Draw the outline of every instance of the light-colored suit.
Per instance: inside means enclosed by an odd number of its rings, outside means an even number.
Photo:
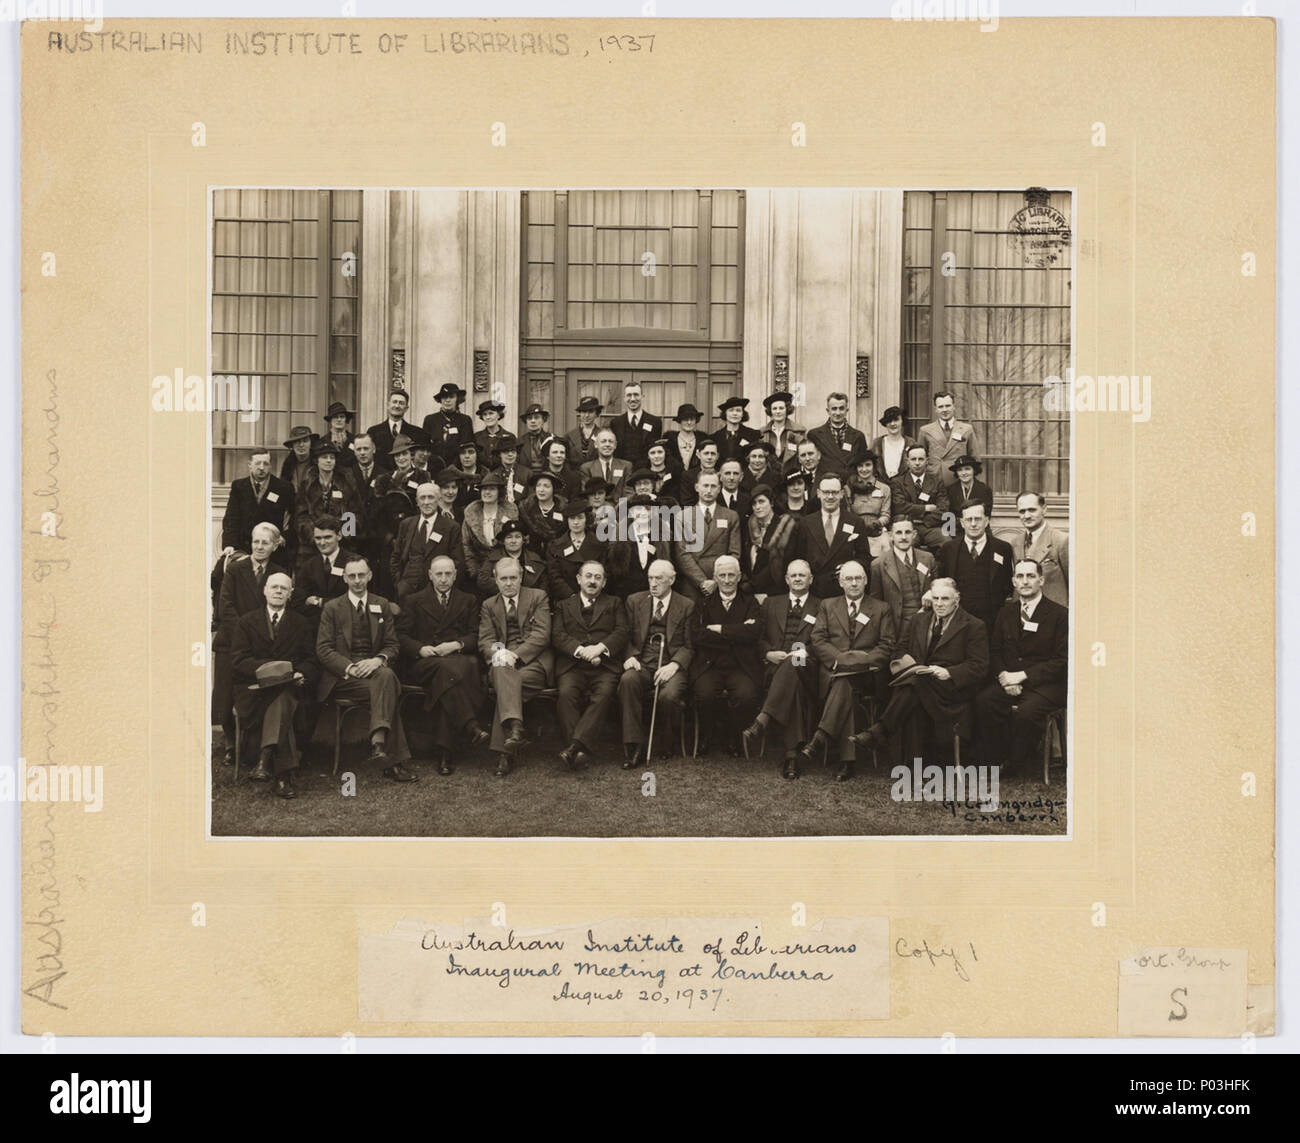
[[[650,662],[644,656],[651,623],[654,598],[648,590],[631,596],[625,601],[629,632],[626,657],[638,659],[640,670],[623,670],[618,685],[623,742],[629,746],[646,743],[645,702],[654,692],[653,678],[659,663],[658,655]],[[678,669],[675,675],[660,687],[660,706],[679,719],[684,705],[688,671],[694,655],[693,636],[694,602],[675,592],[670,592],[664,619],[665,637],[662,655],[663,665],[676,664]],[[673,741],[670,734],[664,741]]]
[[[739,561],[741,553],[740,519],[737,513],[715,502],[713,506],[714,519],[711,528],[705,529],[704,506],[696,504],[682,513],[683,539],[674,542],[675,562],[681,574],[677,587],[691,598],[702,598],[702,583],[713,578],[713,570],[718,558],[724,555],[731,555]]]
[[[901,580],[904,568],[892,544],[872,563],[868,593],[889,606],[893,614],[896,629],[901,634],[912,617],[902,615],[903,599]],[[930,553],[913,548],[914,563],[918,572],[918,600],[928,591],[934,575],[935,558]]]
[[[875,694],[877,679],[871,672],[885,670],[898,640],[893,614],[887,605],[865,593],[858,603],[859,613],[856,623],[849,620],[847,597],[843,595],[821,601],[812,635],[812,649],[821,666],[820,691],[823,702],[819,727],[839,749],[839,758],[847,760],[854,758],[855,748],[846,740],[853,731],[855,699],[857,693]]]
[[[1069,538],[1067,534],[1054,528],[1045,522],[1036,535],[1034,543],[1029,552],[1025,552],[1025,533],[1023,529],[1009,534],[1013,553],[1016,559],[1027,557],[1040,561],[1043,571],[1043,594],[1049,599],[1064,606],[1069,606]]]
[[[948,467],[963,455],[981,458],[981,448],[975,429],[971,424],[954,419],[950,436],[946,434],[938,421],[927,423],[919,430],[917,443],[925,445],[927,452],[926,472],[938,476],[946,485],[955,482],[955,476]]]
[[[551,615],[545,591],[521,586],[517,598],[518,637],[508,639],[506,603],[499,593],[484,602],[480,613],[478,647],[486,664],[496,701],[491,733],[490,749],[502,751],[505,737],[503,723],[510,719],[522,719],[524,703],[551,684],[553,676],[553,653],[551,649]],[[499,647],[512,651],[519,657],[514,667],[492,665],[493,656]]]

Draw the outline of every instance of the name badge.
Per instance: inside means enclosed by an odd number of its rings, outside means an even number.
[[[516,483],[513,487],[516,493],[523,493],[525,490],[524,486]]]
[[[382,609],[380,605],[370,603],[368,609],[371,613],[378,614],[382,614]]]
[[[445,429],[448,435],[456,434],[460,433],[458,427],[452,426]]]
[[[849,442],[845,442],[841,444],[841,448],[843,451],[850,452],[852,451],[852,446]]]
[[[279,498],[278,493],[270,491],[266,494],[266,498],[269,502],[274,503],[278,502]]]
[[[336,565],[332,565],[330,571],[333,576],[344,577],[344,570],[342,566]]]
[[[866,614],[862,612],[859,612],[856,617],[856,621],[859,625],[866,626],[869,622],[870,617]]]
[[[652,427],[650,424],[643,422],[641,426],[642,430],[648,432],[652,431]]]
[[[415,480],[409,480],[407,483],[407,487],[414,489],[418,489],[419,485]]]
[[[802,618],[803,622],[810,623],[815,623],[816,620],[814,615],[808,614],[804,614]]]
[[[1027,632],[1037,632],[1039,626],[1037,622],[1028,620],[1024,620],[1022,623],[1023,630]]]
[[[916,566],[916,570],[923,576],[928,574],[929,568],[925,565],[918,562]]]
[[[726,529],[729,525],[729,521],[724,519],[720,519],[716,521],[717,527],[721,529]]]
[[[561,512],[557,511],[553,511],[551,514],[551,517],[556,520],[563,520],[564,518]]]
[[[574,554],[575,548],[571,545],[563,549],[563,555],[568,556]]]
[[[342,498],[343,494],[342,494],[341,490],[332,490],[331,494],[332,498]]]
[[[883,497],[883,490],[878,487],[874,488],[871,494],[874,497]]]
[[[931,494],[923,492],[919,494],[919,500],[925,502],[929,502],[931,499]]]
[[[430,534],[433,541],[437,542],[441,542],[443,538],[442,534],[438,532],[431,532]]]
[[[527,573],[532,574],[534,570],[532,566],[525,564],[524,569]]]
[[[1004,563],[1004,558],[1001,553],[994,552],[993,557],[994,562],[1000,565]]]
[[[962,441],[963,437],[961,433],[956,433],[956,432],[951,435],[951,440],[959,442]]]
[[[852,535],[854,534],[854,530],[851,525],[844,524],[841,529],[843,533]]]

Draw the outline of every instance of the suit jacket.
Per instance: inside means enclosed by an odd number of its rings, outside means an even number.
[[[749,448],[762,439],[761,431],[742,423],[735,434],[729,433],[725,425],[711,435],[711,439],[717,443],[719,451],[719,468],[724,461],[733,459],[740,460],[743,468],[746,461],[746,455]]]
[[[1069,536],[1046,523],[1036,535],[1035,540],[1028,553],[1025,552],[1025,534],[1022,530],[1010,540],[1015,559],[1027,557],[1038,560],[1042,566],[1044,580],[1042,592],[1049,600],[1068,607],[1069,591]]]
[[[639,592],[648,591],[648,568],[656,559],[667,559],[671,561],[672,553],[670,540],[663,538],[649,541],[645,566],[641,564],[637,543],[633,538],[613,541],[609,545],[610,570],[608,568],[611,592],[625,599]],[[632,533],[629,525],[629,538]]]
[[[742,486],[735,492],[735,503],[731,505],[726,504],[726,491],[721,489],[716,503],[730,508],[739,516],[743,525],[747,521],[752,509],[750,494]]]
[[[569,450],[569,460],[571,464],[581,464],[596,457],[595,435],[601,430],[599,417],[593,427],[591,436],[584,438],[581,426],[576,427],[565,435],[563,439],[567,442]],[[536,471],[543,467],[544,462],[540,456],[532,466]],[[521,440],[520,464],[523,465],[525,443]]]
[[[879,525],[868,529],[873,533],[878,535],[889,527],[892,517],[892,492],[889,484],[877,478],[873,484],[870,499],[870,509],[861,515],[867,526]]]
[[[442,459],[444,466],[454,464],[458,458],[458,450],[462,441],[474,438],[473,423],[468,415],[458,409],[448,414],[440,409],[424,418],[422,424],[422,431],[430,443],[434,453]]]
[[[628,624],[622,602],[617,597],[601,593],[592,604],[590,623],[584,619],[580,596],[576,594],[560,601],[553,609],[552,644],[555,650],[555,671],[557,679],[576,666],[589,664],[573,657],[577,647],[604,643],[608,651],[597,666],[620,676],[628,644]]]
[[[546,592],[521,586],[517,599],[517,610],[520,635],[512,646],[507,640],[507,623],[505,602],[499,592],[484,602],[480,612],[478,645],[480,653],[489,667],[496,644],[516,653],[520,663],[525,665],[540,660],[549,678],[554,663],[550,646],[552,618]]]
[[[693,446],[686,457],[683,456],[681,443],[682,435],[681,430],[673,430],[667,433],[665,438],[668,443],[666,451],[666,462],[669,467],[675,469],[683,469],[698,470],[699,466],[698,455],[698,449],[701,443],[708,438],[707,434],[701,432],[697,429],[693,435]]]
[[[1048,599],[1044,593],[1035,607],[1031,622],[1036,630],[1027,630],[1021,622],[1019,598],[1006,603],[998,614],[993,630],[990,649],[990,671],[994,678],[1003,670],[1027,672],[1023,687],[1061,705],[1066,702],[1068,654],[1068,609]]]
[[[719,659],[727,655],[732,656],[738,667],[754,681],[755,685],[761,687],[764,673],[762,659],[759,652],[759,641],[763,625],[762,609],[752,595],[738,590],[729,612],[725,610],[720,595],[716,592],[704,599],[693,614],[695,653],[692,672],[697,676],[712,668]],[[709,625],[721,625],[721,634],[709,630]]]
[[[869,570],[871,556],[865,521],[846,509],[841,508],[833,542],[828,545],[824,529],[822,512],[810,513],[800,518],[796,527],[791,558],[802,558],[808,561],[813,573],[812,591],[820,598],[825,600],[841,594],[838,578],[838,569],[847,561],[858,561],[865,571]]]
[[[626,412],[610,419],[608,427],[614,432],[617,442],[616,455],[625,459],[631,463],[633,469],[642,467],[646,464],[648,447],[654,441],[663,436],[662,420],[658,417],[648,413],[643,409],[641,413],[640,429],[634,432],[631,428]]]
[[[986,532],[986,545],[983,558],[986,565],[988,606],[979,616],[990,626],[1004,602],[1012,593],[1012,580],[1014,556],[1010,545]],[[960,536],[946,542],[940,549],[937,556],[937,576],[956,578],[959,591],[965,596],[967,591],[961,580],[957,578],[958,557],[966,542],[965,536]]]
[[[278,624],[276,635],[272,639],[266,605],[241,615],[234,629],[231,650],[232,677],[238,686],[235,695],[235,708],[243,719],[251,717],[256,709],[259,692],[247,690],[248,684],[256,682],[256,670],[266,663],[274,661],[290,661],[295,671],[304,675],[304,688],[315,687],[321,671],[316,659],[311,625],[305,618],[286,607]]]
[[[697,503],[682,513],[682,539],[674,541],[676,567],[698,588],[711,577],[718,557],[732,554],[739,562],[742,542],[740,519],[735,512],[715,504],[713,526],[705,535],[704,508]]]
[[[365,534],[368,496],[351,469],[336,469],[328,495],[316,475],[309,480],[303,492],[296,496],[295,523],[299,551],[313,550],[314,521],[322,515],[338,515],[346,524],[351,523],[350,536]]]
[[[221,582],[218,607],[218,631],[213,643],[214,650],[230,649],[237,621],[246,613],[266,605],[264,592],[257,584],[251,557],[233,560],[227,568]],[[271,562],[267,562],[267,575],[284,570]]]
[[[589,527],[579,547],[573,548],[571,534],[566,530],[558,537],[550,542],[547,548],[547,591],[552,601],[558,601],[574,595],[578,590],[576,579],[582,564],[590,560],[597,560],[604,566],[608,580],[611,573],[608,545],[596,539],[593,531]]]
[[[871,596],[884,602],[892,611],[896,628],[901,634],[903,629],[902,611],[903,601],[901,582],[902,566],[891,544],[872,564],[868,592]],[[928,589],[934,577],[935,557],[914,547],[912,550],[916,567],[919,572],[918,602]]]
[[[790,603],[790,593],[787,588],[784,592],[771,594],[762,606],[763,619],[760,628],[759,650],[762,657],[772,651],[794,651],[796,642],[810,652],[814,630],[822,601],[809,591],[805,598],[799,630],[792,640],[786,638],[785,629]]]
[[[918,527],[941,527],[944,513],[950,510],[947,491],[943,482],[936,476],[928,472],[924,476],[920,490],[916,486],[910,472],[895,478],[891,485],[892,507],[892,520],[909,519]]]
[[[536,437],[525,428],[518,435],[519,445],[516,462],[517,467],[526,480],[527,475],[544,467],[547,447],[556,436],[544,427]],[[570,463],[574,463],[575,447],[573,442],[568,442]]]
[[[886,434],[882,434],[872,440],[871,450],[876,457],[875,464],[877,479],[887,482],[892,481],[893,477],[906,472],[906,458],[907,450],[916,442],[904,432],[903,437],[903,447],[898,460],[898,471],[891,475],[886,472],[884,458],[884,443],[886,439]]]
[[[318,700],[324,702],[355,659],[352,652],[353,605],[349,593],[328,601],[323,609],[316,641],[316,654],[324,670],[320,678]],[[391,667],[398,660],[399,648],[393,605],[386,599],[373,593],[368,593],[366,609],[373,656],[382,656]]]
[[[968,504],[984,504],[986,516],[992,518],[994,497],[991,488],[979,479],[975,479],[972,483],[970,494],[964,495],[961,485],[956,481],[946,486],[950,508],[959,521],[963,510]]]
[[[663,663],[674,662],[683,671],[690,667],[694,655],[693,632],[694,602],[672,591],[669,595],[665,617],[665,639],[663,653]],[[648,635],[652,616],[653,596],[647,591],[629,597],[626,602],[629,632],[628,641],[628,657],[640,656]],[[656,664],[643,662],[642,666],[653,670]]]
[[[452,587],[446,608],[439,606],[436,590],[430,585],[406,599],[397,620],[398,641],[402,659],[408,663],[419,659],[419,653],[422,646],[457,641],[465,644],[461,654],[472,656],[478,651],[479,602],[476,596]]]
[[[936,475],[946,483],[952,483],[956,477],[947,469],[956,459],[963,455],[980,458],[980,445],[975,429],[971,424],[954,419],[951,437],[946,437],[939,422],[933,421],[922,426],[918,432],[918,443],[927,446],[927,472]]]
[[[633,469],[631,463],[617,456],[610,459],[611,478],[609,482],[615,486],[610,498],[611,502],[625,496],[625,484]],[[584,463],[578,469],[584,487],[587,480],[593,477],[604,478],[603,463],[598,456]]]
[[[347,592],[347,586],[344,576],[344,569],[348,561],[359,558],[357,554],[340,546],[331,558],[330,569],[326,571],[324,559],[318,552],[303,561],[294,580],[294,586],[289,605],[309,620],[313,629],[313,646],[315,626],[318,622],[325,602]],[[322,597],[322,604],[308,605],[305,600],[317,596]]]
[[[433,514],[433,537],[425,542],[420,525],[424,518],[418,513],[404,517],[399,521],[390,559],[390,566],[394,587],[404,584],[415,593],[428,586],[428,565],[434,557],[445,555],[454,560],[459,568],[463,568],[462,527],[454,518],[439,510]]]
[[[262,501],[258,502],[254,494],[251,477],[244,477],[232,482],[222,525],[222,546],[245,552],[250,552],[253,527],[261,522],[275,525],[283,535],[291,553],[295,550],[296,544],[292,524],[295,506],[295,495],[290,484],[271,473]]]
[[[388,418],[368,428],[366,433],[375,444],[375,467],[391,472],[396,466],[390,454],[394,439],[394,435],[390,429]],[[403,419],[399,425],[399,432],[409,437],[414,441],[427,440],[427,436],[421,428]]]
[[[832,428],[829,421],[809,431],[806,436],[818,445],[823,462],[842,469],[850,469],[869,450],[865,435],[850,424],[846,424],[843,445],[836,445]]]
[[[927,654],[933,612],[925,609],[913,617],[906,636],[898,648],[898,653],[908,652],[917,663],[945,666],[951,674],[950,680],[926,679],[942,713],[956,720],[984,683],[989,669],[988,629],[980,620],[958,607],[950,618],[933,655]]]
[[[886,605],[865,593],[860,601],[857,620],[850,623],[847,598],[843,595],[820,602],[812,634],[812,651],[823,668],[822,679],[822,693],[828,689],[833,675],[860,674],[870,670],[886,668],[895,650],[897,635],[892,613]]]

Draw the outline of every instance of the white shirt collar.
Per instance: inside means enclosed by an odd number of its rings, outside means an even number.
[[[347,594],[349,605],[354,611],[356,609],[358,598],[349,591]],[[361,596],[359,601],[364,607],[368,601],[368,591],[365,595]]]
[[[1027,601],[1021,598],[1020,603],[1022,611],[1027,612],[1028,617],[1032,619],[1034,613],[1038,604],[1043,597],[1041,590],[1033,599]]]
[[[278,611],[274,608],[268,605],[267,608],[268,622],[272,616],[278,615],[281,620],[283,619],[285,612],[288,608],[282,608]]]
[[[974,545],[974,549],[977,556],[982,553],[988,535],[986,534],[973,542],[967,537],[965,541],[969,551],[972,542]]]

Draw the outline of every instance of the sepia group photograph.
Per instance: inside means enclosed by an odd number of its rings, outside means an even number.
[[[1069,836],[1071,416],[1051,399],[1071,375],[1074,195],[1070,188],[807,188],[329,189],[263,186],[209,188],[210,418],[211,837],[1064,837]]]

